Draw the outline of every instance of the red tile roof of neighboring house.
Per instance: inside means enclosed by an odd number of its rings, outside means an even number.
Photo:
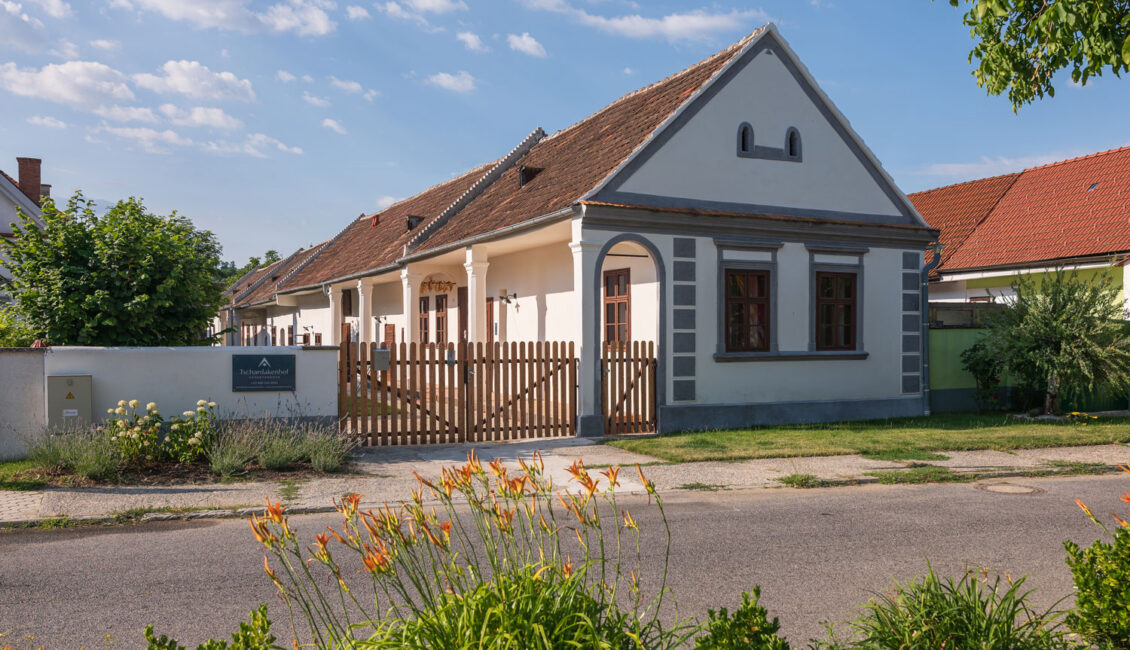
[[[978,225],[984,220],[1020,174],[1015,173],[952,185],[907,195],[915,208],[931,227],[940,230],[939,240],[944,246],[942,253],[942,264],[952,257]],[[932,261],[934,253],[927,251],[926,263]]]
[[[955,242],[954,250],[943,252],[942,271],[1047,263],[1072,258],[1105,255],[1130,251],[1130,146],[1023,170],[1017,174],[983,219],[969,232],[967,226],[974,210],[969,207],[992,197],[987,181],[1005,182],[1002,177],[914,194],[910,197],[932,226],[941,227],[943,241],[948,237]],[[948,200],[935,202],[935,193],[947,191],[953,195]],[[947,216],[931,218],[930,211],[938,215],[945,211]]]
[[[280,284],[293,272],[300,268],[302,264],[318,252],[323,244],[318,244],[297,251],[286,258],[258,270],[251,282],[243,283],[245,286],[240,293],[233,294],[238,300],[238,304],[242,306],[252,305],[273,298]]]

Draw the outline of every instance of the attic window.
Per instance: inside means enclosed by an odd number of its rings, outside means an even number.
[[[407,226],[407,230],[410,231],[419,225],[425,218],[421,216],[407,216],[406,221]]]
[[[521,166],[518,171],[519,173],[519,180],[520,186],[524,186],[535,178],[544,168]]]
[[[1099,186],[1099,182],[1094,182],[1096,183],[1093,183],[1085,190],[1089,192],[1095,189]]]
[[[749,123],[743,123],[739,126],[738,137],[738,155],[747,155],[753,152],[754,145],[754,135],[752,127]]]
[[[802,149],[801,146],[801,138],[798,130],[794,127],[790,127],[787,132],[785,146],[785,152],[788,159],[793,160],[800,160]]]

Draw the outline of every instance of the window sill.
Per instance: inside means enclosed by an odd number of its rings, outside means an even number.
[[[712,356],[716,362],[775,361],[801,361],[824,360],[865,360],[870,354],[864,351],[845,351],[835,350],[833,351],[787,351],[765,352],[722,352],[716,353]]]

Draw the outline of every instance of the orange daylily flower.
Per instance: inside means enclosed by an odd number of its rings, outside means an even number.
[[[1092,521],[1096,521],[1090,509],[1078,498],[1074,501]]]
[[[629,528],[637,529],[639,528],[638,524],[626,508],[623,512],[624,527]]]
[[[619,465],[614,467],[610,467],[604,471],[601,472],[601,474],[607,477],[609,482],[610,487],[615,486],[619,486],[618,478],[618,474],[620,470]]]
[[[1112,514],[1112,516],[1115,520],[1117,522],[1123,527],[1130,527],[1130,523],[1125,520],[1121,519],[1119,516]]]

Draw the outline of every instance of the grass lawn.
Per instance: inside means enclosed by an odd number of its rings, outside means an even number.
[[[885,459],[928,460],[937,458],[937,452],[988,449],[1003,450],[1130,442],[1130,418],[1105,418],[1085,424],[1055,421],[1027,421],[1012,419],[1005,415],[983,415],[960,413],[882,420],[821,424],[778,426],[733,430],[685,433],[643,438],[609,440],[605,444],[675,462],[853,454],[861,454]]]

